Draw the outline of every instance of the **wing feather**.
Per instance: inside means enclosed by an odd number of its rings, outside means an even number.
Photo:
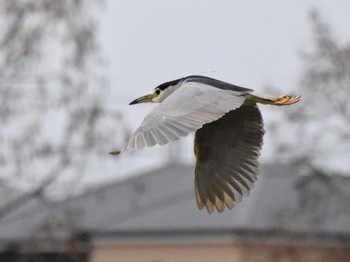
[[[158,105],[148,114],[132,136],[124,150],[129,151],[136,149],[140,149],[153,146],[157,144],[162,145],[185,136],[194,131],[200,128],[205,124],[217,120],[230,111],[242,105],[245,100],[247,93],[240,91],[219,89],[212,86],[201,83],[193,82],[185,82],[159,105]]]
[[[222,212],[225,205],[229,208],[233,207],[235,202],[240,201],[243,196],[248,196],[249,192],[253,189],[258,174],[259,168],[258,159],[262,145],[264,132],[262,119],[260,111],[256,105],[244,105],[237,109],[231,111],[216,121],[205,125],[200,129],[196,131],[195,142],[196,165],[195,176],[195,188],[201,188],[201,192],[196,194],[197,198],[197,202],[200,209],[206,207],[209,213],[216,211]],[[205,185],[205,187],[201,186],[196,185]],[[224,200],[224,205],[221,204]]]

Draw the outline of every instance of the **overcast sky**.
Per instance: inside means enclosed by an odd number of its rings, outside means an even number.
[[[119,108],[124,114],[125,118],[131,129],[135,129],[145,115],[154,105],[126,106],[130,101],[147,93],[160,83],[193,73],[215,71],[207,75],[239,85],[262,91],[265,86],[271,84],[279,88],[282,93],[295,93],[302,64],[298,55],[299,50],[309,49],[312,43],[311,27],[307,16],[312,8],[317,8],[326,21],[330,23],[336,36],[344,41],[350,39],[350,2],[346,0],[314,0],[294,1],[272,0],[267,1],[209,0],[173,0],[123,1],[107,0],[101,31],[101,41],[104,54],[109,63],[108,70],[112,95],[108,102],[111,106]],[[168,149],[166,145],[165,149],[149,149],[120,160],[124,166],[123,172],[129,172],[129,158],[133,159],[133,167],[143,166],[145,161],[149,161],[149,167],[161,162],[162,156]],[[273,111],[282,109],[269,107],[262,109],[266,123],[273,115]],[[265,141],[262,157],[264,161],[268,161],[269,142]],[[184,143],[184,152],[192,156],[192,143]],[[190,138],[184,141],[191,142]]]

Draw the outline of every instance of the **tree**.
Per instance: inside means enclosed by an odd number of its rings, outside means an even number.
[[[103,172],[103,164],[109,161],[108,152],[118,137],[117,128],[121,128],[121,115],[113,108],[107,107],[108,87],[103,71],[104,62],[99,52],[99,45],[97,40],[98,18],[100,10],[95,7],[102,5],[100,0],[66,0],[62,1],[50,0],[18,0],[14,1],[2,1],[0,7],[2,33],[0,37],[0,142],[0,184],[20,189],[25,192],[0,205],[0,217],[34,197],[48,198],[58,194],[65,195],[76,191],[78,183],[88,170]]]
[[[298,106],[291,108],[287,113],[287,120],[290,124],[289,134],[282,134],[278,128],[279,123],[275,122],[272,127],[274,131],[274,140],[276,144],[276,152],[286,160],[304,166],[306,173],[337,174],[349,174],[350,168],[348,161],[350,157],[350,49],[350,42],[341,45],[333,34],[330,27],[320,16],[314,9],[310,14],[313,31],[314,44],[311,49],[302,52],[304,70],[301,76],[299,93],[303,96]]]

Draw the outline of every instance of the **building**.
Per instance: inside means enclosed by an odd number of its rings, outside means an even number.
[[[256,187],[249,197],[245,199],[232,210],[210,215],[205,210],[199,211],[194,200],[193,167],[177,164],[169,164],[164,167],[149,173],[107,186],[73,199],[56,204],[33,201],[22,209],[9,214],[0,221],[0,246],[3,254],[12,255],[14,259],[20,256],[37,255],[70,255],[78,261],[102,262],[107,261],[162,261],[167,262],[180,261],[348,261],[350,254],[350,177],[316,175],[312,176],[297,175],[298,171],[286,165],[263,165]]]

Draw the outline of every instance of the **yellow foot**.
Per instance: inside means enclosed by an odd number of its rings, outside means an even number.
[[[301,96],[285,95],[281,96],[280,96],[274,101],[273,102],[274,105],[289,105],[297,103],[300,99]]]

